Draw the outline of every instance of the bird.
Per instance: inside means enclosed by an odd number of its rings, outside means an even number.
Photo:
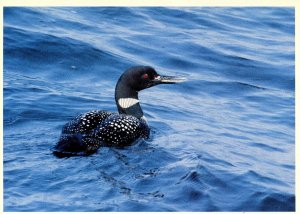
[[[118,109],[118,113],[115,113],[103,110],[93,110],[79,115],[68,122],[63,126],[61,134],[57,143],[53,148],[53,152],[57,157],[78,156],[87,156],[93,154],[101,147],[124,147],[132,145],[140,139],[148,139],[150,134],[150,130],[139,101],[138,94],[140,91],[160,84],[172,84],[182,82],[186,80],[185,78],[176,76],[163,76],[157,73],[155,69],[149,66],[135,66],[126,70],[119,78],[115,87],[115,101]]]

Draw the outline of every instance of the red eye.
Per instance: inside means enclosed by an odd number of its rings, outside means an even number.
[[[147,73],[143,75],[143,79],[148,79],[149,77]]]

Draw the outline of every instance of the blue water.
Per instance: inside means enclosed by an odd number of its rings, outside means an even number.
[[[295,211],[295,17],[294,8],[110,8],[13,8],[5,7],[4,13],[4,211]],[[114,101],[114,87],[121,72],[134,65],[151,65],[161,74],[186,76],[189,81],[174,85],[162,85],[143,91],[139,95],[145,115],[151,127],[151,139],[123,149],[101,148],[97,153],[87,157],[56,158],[50,151],[58,139],[63,125],[78,114],[97,109],[117,111]]]

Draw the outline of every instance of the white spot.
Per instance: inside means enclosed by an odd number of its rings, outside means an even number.
[[[140,102],[139,101],[138,99],[130,98],[120,98],[118,101],[119,105],[123,108],[128,108]]]

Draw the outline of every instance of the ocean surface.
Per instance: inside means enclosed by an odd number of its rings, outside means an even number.
[[[4,7],[4,14],[4,158],[4,211],[295,211],[295,8],[258,8],[220,7],[168,8],[158,7],[140,8],[70,7],[14,8]],[[87,157],[56,158],[51,151],[59,137],[63,125],[78,114],[97,109],[117,112],[114,97],[114,88],[118,78],[124,70],[135,65],[151,65],[161,74],[186,76],[189,81],[174,85],[161,85],[141,92],[139,96],[143,110],[151,128],[151,139],[122,149],[112,148],[102,148],[96,153]]]

